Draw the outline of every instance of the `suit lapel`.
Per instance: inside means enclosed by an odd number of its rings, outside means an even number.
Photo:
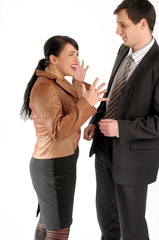
[[[154,44],[152,47],[149,51],[144,57],[135,70],[129,79],[128,82],[123,90],[123,94],[124,93],[130,88],[134,81],[138,81],[142,76],[151,66],[152,57],[158,49],[158,44],[157,46],[156,40]],[[121,64],[121,63],[127,54],[129,50],[129,47],[122,45],[120,49],[115,63],[113,68],[111,76],[108,87],[108,93],[110,89],[116,73]]]
[[[117,114],[117,115],[122,112],[122,109],[126,100],[127,93],[128,93],[131,88],[132,88],[136,81],[140,81],[142,79],[143,82],[143,74],[145,77],[145,73],[152,67],[152,64],[155,58],[155,53],[158,52],[158,46],[156,42],[155,42],[151,49],[149,51],[144,57],[139,64],[130,77],[121,95],[118,103]]]
[[[111,87],[116,73],[118,69],[119,68],[121,63],[128,52],[129,51],[129,47],[125,47],[123,44],[119,50],[118,55],[114,64],[114,66],[112,70],[111,76],[109,81],[107,91],[104,95],[103,97],[107,97],[109,93]],[[103,103],[102,101],[99,107],[98,110],[99,112],[100,110],[102,117],[104,113],[105,113],[106,109],[106,104],[103,100]]]
[[[140,80],[145,72],[146,72],[150,69],[151,65],[149,58],[146,55],[141,62],[139,64],[135,70],[130,77],[124,89],[123,88],[123,93],[127,92],[132,85],[135,81],[140,81]]]
[[[146,72],[151,68],[153,60],[155,59],[155,54],[158,52],[159,48],[157,43],[156,40],[152,47],[144,57],[139,64],[133,73],[130,77],[127,84],[126,85],[123,91],[124,94],[132,85],[135,81],[140,81],[140,80],[145,72]]]
[[[136,81],[140,81],[140,80],[145,72],[146,72],[150,69],[152,65],[153,59],[155,59],[155,53],[158,52],[158,46],[156,40],[154,44],[152,47],[144,57],[139,64],[130,77],[124,89],[123,88],[123,93],[124,93],[131,87],[135,80]]]
[[[121,63],[127,54],[129,50],[129,47],[127,47],[123,45],[122,45],[120,49],[119,48],[119,52],[118,55],[114,64],[114,66],[112,70],[112,72],[108,86],[108,93],[110,89],[116,74],[118,69],[119,69],[119,68],[121,64]]]

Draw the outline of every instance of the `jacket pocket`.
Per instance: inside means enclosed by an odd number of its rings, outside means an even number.
[[[133,150],[145,150],[143,149],[148,150],[157,149],[155,148],[159,147],[159,144],[157,140],[137,140],[130,143],[130,149]]]

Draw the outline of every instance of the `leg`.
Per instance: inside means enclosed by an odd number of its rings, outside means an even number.
[[[69,228],[64,228],[66,229],[54,230],[46,230],[46,236],[45,240],[67,240],[69,235]]]
[[[46,231],[43,225],[39,222],[36,229],[35,233],[35,237],[34,240],[44,240],[45,239]]]
[[[138,240],[136,239],[145,240],[149,240],[147,225],[145,218],[146,201],[147,193],[147,186],[143,187],[127,187],[116,184],[115,184],[117,196],[119,215],[121,226],[122,239],[125,240]]]
[[[96,169],[97,189],[96,199],[97,213],[98,221],[101,229],[102,235],[102,236],[101,240],[119,240],[120,238],[120,230],[118,213],[117,206],[115,191],[114,183],[112,178],[111,171],[109,167],[105,161],[102,156],[97,155],[96,158]]]
[[[69,232],[70,228],[68,228],[57,230],[46,230],[43,225],[39,222],[36,229],[35,236],[34,240],[67,240],[69,235]]]

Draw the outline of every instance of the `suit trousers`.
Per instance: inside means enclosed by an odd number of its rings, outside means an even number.
[[[147,225],[145,218],[146,203],[147,191],[147,186],[139,187],[133,187],[123,186],[118,184],[114,182],[113,178],[111,158],[106,154],[99,152],[96,155],[95,163],[97,184],[96,201],[97,212],[97,216],[99,224],[102,234],[101,240],[149,240]]]

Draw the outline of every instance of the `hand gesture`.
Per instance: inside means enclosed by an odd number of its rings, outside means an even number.
[[[96,126],[97,125],[89,124],[84,130],[84,136],[83,137],[84,139],[89,141],[93,139],[94,134]]]
[[[83,82],[85,78],[86,73],[89,67],[88,64],[85,69],[84,67],[84,62],[82,59],[82,64],[80,64],[82,65],[78,64],[75,72],[73,78],[79,81]]]
[[[107,91],[106,89],[102,91],[100,91],[105,85],[105,83],[103,83],[98,87],[96,88],[97,83],[99,80],[99,78],[96,78],[91,87],[89,90],[86,90],[86,88],[83,82],[82,85],[82,96],[88,101],[90,105],[94,106],[98,101],[104,101],[108,100],[108,98],[104,98],[100,96],[102,95]]]

